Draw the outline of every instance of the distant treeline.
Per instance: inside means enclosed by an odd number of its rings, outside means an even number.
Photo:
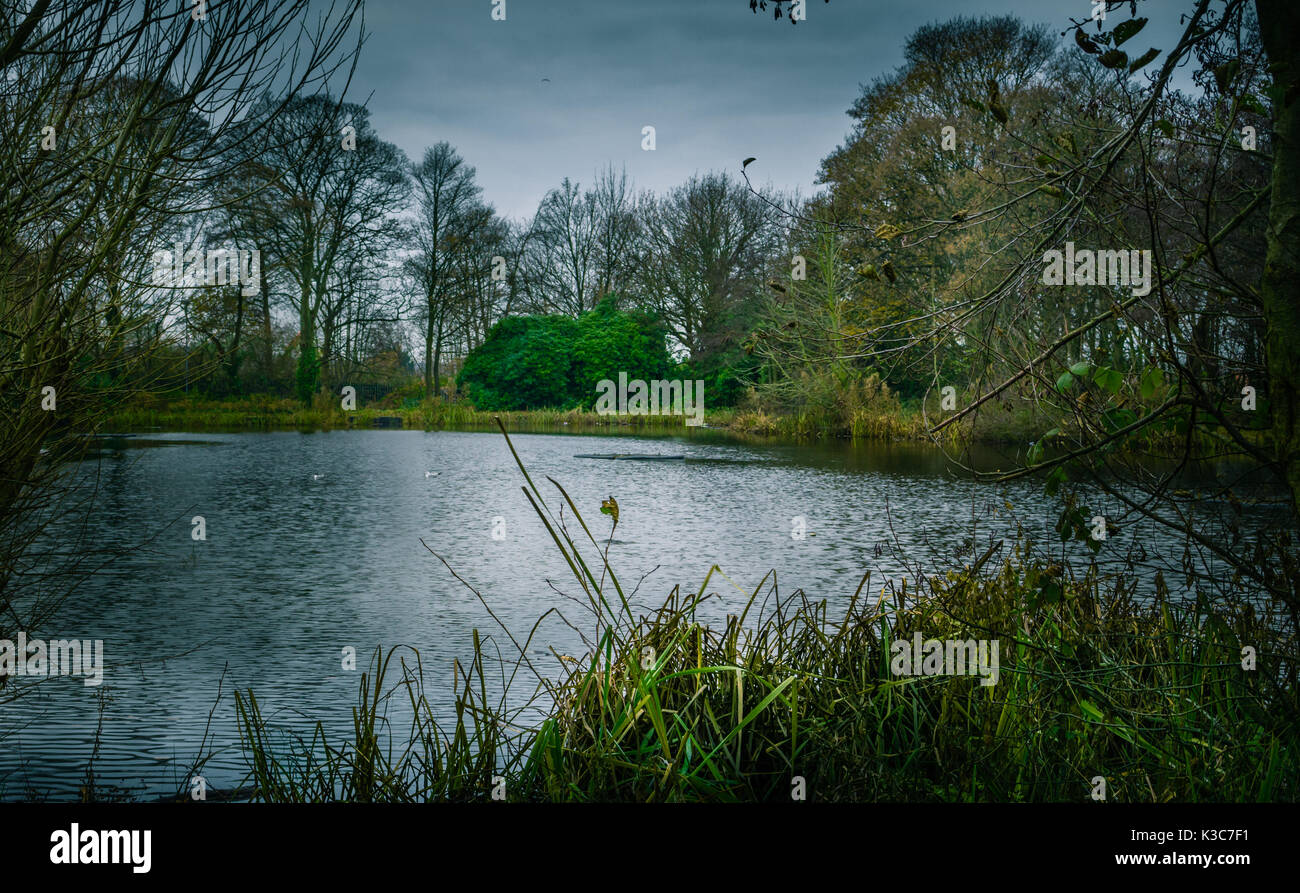
[[[444,141],[413,162],[373,130],[366,108],[321,94],[258,102],[222,144],[230,146],[229,173],[199,196],[214,210],[181,215],[157,232],[151,248],[258,250],[261,286],[187,284],[182,290],[140,292],[130,306],[143,330],[165,323],[166,380],[218,396],[236,393],[312,394],[362,382],[405,385],[418,378],[425,396],[473,391],[484,406],[566,406],[579,398],[555,368],[591,364],[592,337],[584,315],[607,303],[662,333],[666,351],[705,384],[710,403],[814,414],[847,423],[878,387],[912,401],[947,387],[969,396],[1017,371],[1063,333],[1078,332],[1058,347],[1061,370],[1083,363],[1124,375],[1176,374],[1175,364],[1217,389],[1226,375],[1263,382],[1264,321],[1243,283],[1257,279],[1263,264],[1266,207],[1250,207],[1271,174],[1268,154],[1232,146],[1216,154],[1196,135],[1227,106],[1267,142],[1266,72],[1239,62],[1230,79],[1209,77],[1197,98],[1168,90],[1155,96],[1149,120],[1109,163],[1107,188],[1092,187],[1083,172],[1127,127],[1152,88],[1137,76],[1116,79],[1112,56],[1097,61],[1110,33],[1062,45],[1050,29],[1005,17],[954,20],[920,28],[907,42],[901,67],[869,84],[849,111],[855,130],[821,162],[822,192],[810,200],[751,187],[742,174],[709,171],[659,195],[639,191],[611,164],[585,183],[567,179],[547,193],[530,220],[506,220],[485,200],[473,167]],[[1042,276],[1041,254],[1066,246],[1051,230],[1066,212],[1079,250],[1153,251],[1156,271],[1193,256],[1196,269],[1136,300],[1127,282],[1080,274],[1062,288]],[[500,357],[488,334],[502,321],[510,322],[508,341],[528,330],[525,361],[487,383],[479,350]],[[1041,387],[1022,377],[992,405],[1020,413]],[[1201,257],[1205,214],[1235,224]],[[1173,326],[1174,353],[1163,357],[1149,348],[1164,321]],[[1259,40],[1247,15],[1234,25],[1244,40]],[[1147,220],[1154,214],[1167,225],[1154,244]],[[1143,190],[1153,176],[1165,187],[1155,195]]]

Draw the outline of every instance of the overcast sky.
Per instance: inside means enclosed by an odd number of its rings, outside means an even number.
[[[487,201],[508,217],[531,216],[542,196],[567,176],[586,184],[603,165],[625,166],[636,187],[662,191],[707,170],[738,171],[743,157],[758,157],[748,171],[755,182],[812,194],[819,161],[843,141],[852,123],[845,113],[866,83],[901,64],[904,40],[921,25],[964,15],[1013,14],[1063,30],[1071,17],[1085,19],[1093,7],[1088,0],[810,0],[798,25],[749,12],[748,0],[506,0],[506,20],[492,20],[493,0],[366,0],[366,29],[370,33],[348,99],[368,102],[378,135],[402,148],[415,161],[434,142],[448,140],[476,170]],[[1142,0],[1139,11],[1153,20],[1135,41],[1168,50],[1179,34],[1178,17],[1191,4],[1178,0]],[[642,150],[642,127],[656,128],[656,150]],[[1126,20],[1127,8],[1109,14]]]

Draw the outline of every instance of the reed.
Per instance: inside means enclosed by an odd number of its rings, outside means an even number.
[[[504,701],[487,701],[482,646],[476,631],[474,658],[468,671],[456,665],[454,722],[440,724],[424,689],[425,671],[418,651],[411,648],[376,649],[367,671],[361,675],[351,737],[332,741],[319,721],[307,738],[269,722],[252,691],[235,693],[236,716],[249,773],[243,785],[252,799],[276,802],[418,802],[487,800],[494,778],[510,767],[497,765],[502,756],[522,753],[521,734],[501,719],[509,713]],[[392,714],[399,712],[407,718],[405,736],[393,734]]]

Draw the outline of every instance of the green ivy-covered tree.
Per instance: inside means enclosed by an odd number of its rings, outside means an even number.
[[[654,317],[641,311],[618,311],[616,298],[611,295],[577,319],[558,315],[536,315],[505,318],[493,326],[483,344],[469,353],[457,381],[477,408],[485,410],[592,407],[595,403],[598,382],[604,379],[617,380],[620,372],[627,372],[629,379],[668,378],[674,369],[663,325]]]

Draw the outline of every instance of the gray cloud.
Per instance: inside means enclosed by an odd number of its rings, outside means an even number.
[[[566,177],[585,182],[604,164],[624,165],[639,188],[666,190],[699,170],[738,170],[742,157],[758,156],[749,173],[756,181],[811,194],[819,163],[850,131],[846,111],[866,83],[900,64],[904,40],[919,26],[961,15],[1012,14],[1062,30],[1071,18],[1087,18],[1090,0],[1006,0],[981,4],[964,0],[915,0],[905,3],[870,0],[811,0],[805,21],[795,26],[750,13],[746,0],[508,0],[506,21],[491,20],[492,0],[369,0],[365,15],[369,38],[349,98],[370,100],[373,122],[380,134],[415,158],[439,139],[450,141],[477,170],[487,198],[506,216],[529,216],[545,192]],[[1141,13],[1154,19],[1139,39],[1168,48],[1179,33],[1178,13],[1185,5],[1174,0],[1144,0]],[[641,151],[641,127],[656,127],[657,151]]]

